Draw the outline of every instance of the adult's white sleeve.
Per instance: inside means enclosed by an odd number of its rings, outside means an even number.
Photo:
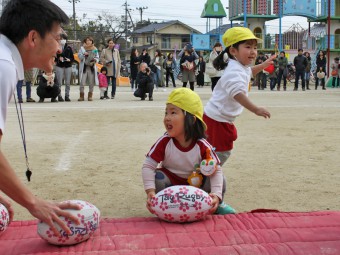
[[[0,114],[0,130],[4,133],[5,126],[6,120],[7,115],[8,105],[12,97],[17,81],[17,77],[15,65],[5,60],[0,60]]]

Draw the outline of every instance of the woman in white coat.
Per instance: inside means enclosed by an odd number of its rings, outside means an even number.
[[[80,60],[80,65],[79,69],[80,75],[80,97],[77,101],[84,101],[84,87],[87,81],[89,85],[88,101],[92,101],[94,85],[98,85],[97,67],[96,64],[99,60],[99,56],[97,48],[94,45],[94,41],[92,37],[86,37],[83,42],[83,45],[78,52],[78,56]]]
[[[222,50],[222,44],[218,42],[214,44],[214,46],[209,58],[209,63],[213,64],[213,62],[218,55],[221,54]],[[214,90],[214,88],[220,78],[223,74],[223,70],[217,71],[216,69],[216,72],[211,76],[210,77],[212,85],[211,89]]]

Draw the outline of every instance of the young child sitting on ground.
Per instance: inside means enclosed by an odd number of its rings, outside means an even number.
[[[194,171],[199,171],[198,168],[203,159],[212,158],[216,163],[215,172],[211,172],[208,176],[202,168],[200,172],[203,178],[202,182],[195,186],[200,188],[209,193],[213,200],[213,207],[210,213],[224,214],[235,213],[234,209],[222,201],[226,190],[226,180],[221,169],[219,160],[214,152],[212,147],[205,138],[206,125],[203,120],[203,106],[200,98],[198,94],[187,88],[179,88],[172,91],[167,100],[166,104],[165,115],[163,121],[166,131],[166,133],[156,141],[147,155],[142,168],[142,173],[144,188],[147,194],[147,207],[151,213],[151,200],[156,193],[170,186],[177,185],[189,185],[191,182],[190,177]]]

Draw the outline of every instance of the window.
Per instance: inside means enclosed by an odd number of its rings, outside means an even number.
[[[138,37],[133,37],[133,42],[134,44],[138,43]]]
[[[162,44],[161,48],[165,49],[169,49],[171,48],[170,41],[170,36],[168,35],[163,35],[162,38]]]
[[[146,40],[147,38],[147,43],[153,44],[152,43],[152,36],[147,36]]]

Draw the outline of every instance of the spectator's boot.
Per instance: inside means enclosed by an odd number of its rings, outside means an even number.
[[[80,92],[80,99],[79,97],[78,101],[84,101],[84,92]]]
[[[93,96],[93,92],[88,92],[88,101],[93,101],[92,96]]]
[[[309,85],[309,80],[306,81],[306,86],[307,90],[310,90]]]

